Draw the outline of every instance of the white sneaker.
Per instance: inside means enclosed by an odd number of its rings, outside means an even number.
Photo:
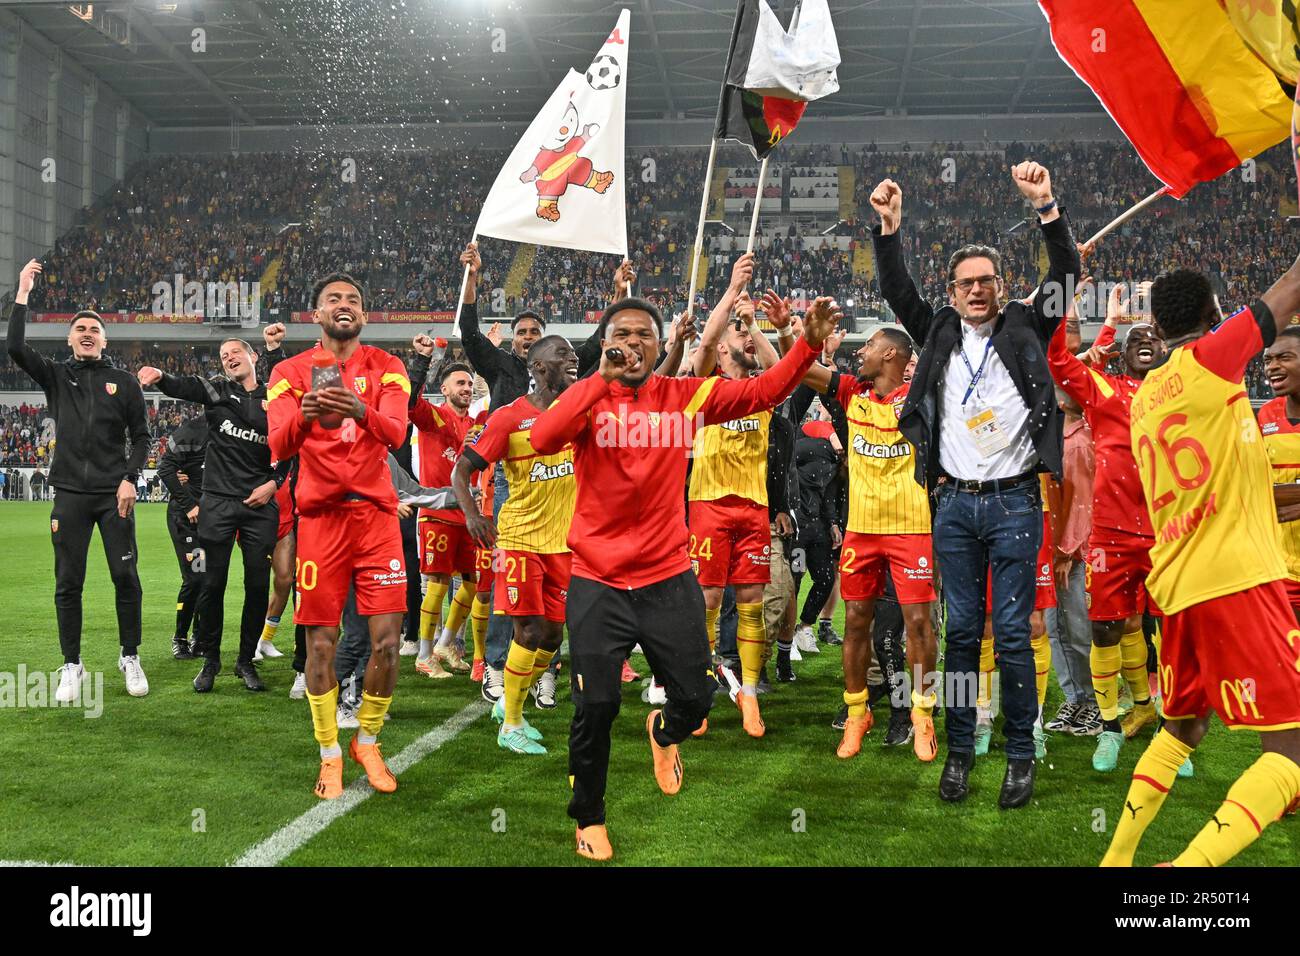
[[[293,683],[289,692],[289,698],[295,700],[300,700],[305,698],[307,691],[307,685],[305,673],[296,673]]]
[[[494,668],[490,665],[485,665],[484,672],[484,677],[481,687],[481,695],[485,701],[495,703],[504,693],[504,677],[503,672]]]
[[[667,703],[666,689],[653,678],[652,678],[647,695],[647,702],[653,706],[659,706]]]
[[[336,719],[337,727],[341,729],[358,729],[360,725],[357,716],[356,711],[344,705],[340,704],[336,710]]]
[[[820,650],[817,643],[816,632],[810,627],[802,624],[797,630],[795,634],[793,643],[802,653],[809,654],[819,654]]]
[[[547,670],[540,677],[529,690],[533,698],[535,706],[540,709],[550,709],[556,707],[556,678],[554,672]]]
[[[147,695],[149,691],[149,684],[140,664],[138,655],[120,656],[118,663],[118,669],[123,673],[128,693],[134,697],[142,697]]]
[[[790,658],[791,662],[797,662],[802,660],[803,658],[796,641],[792,640],[790,652]]]
[[[260,661],[264,658],[279,658],[285,656],[271,642],[259,639],[253,658],[254,661]]]
[[[418,656],[418,642],[407,640],[401,642],[399,649],[399,656]]]
[[[63,703],[70,703],[76,700],[80,694],[81,684],[85,674],[84,666],[79,662],[75,664],[65,664],[59,670],[60,675],[58,687],[55,696],[56,701]]]

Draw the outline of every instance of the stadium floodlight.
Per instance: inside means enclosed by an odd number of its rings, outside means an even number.
[[[303,222],[290,222],[281,227],[277,232],[277,235],[282,235],[289,229],[302,226]]]

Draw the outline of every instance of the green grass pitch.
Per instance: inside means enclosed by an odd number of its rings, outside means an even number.
[[[616,863],[631,865],[1096,865],[1121,808],[1129,774],[1147,738],[1125,746],[1118,772],[1104,778],[1090,770],[1091,739],[1052,737],[1031,807],[1008,813],[995,806],[1004,765],[998,733],[990,756],[976,763],[971,799],[957,807],[940,803],[936,788],[943,758],[922,767],[908,748],[883,749],[884,706],[859,758],[842,762],[833,755],[839,734],[828,725],[840,702],[839,651],[828,648],[799,664],[797,684],[778,686],[762,700],[768,735],[757,742],[744,736],[736,709],[720,696],[706,738],[683,743],[684,787],[676,798],[663,797],[653,782],[638,686],[628,686],[614,735],[607,812]],[[241,591],[238,570],[232,571],[227,614],[227,666],[211,695],[199,696],[189,686],[198,666],[169,656],[178,573],[165,528],[162,504],[139,506],[140,571],[145,595],[142,658],[152,689],[146,699],[129,699],[118,671],[113,599],[98,538],[90,546],[83,655],[88,672],[103,671],[103,714],[87,720],[81,710],[3,706],[0,717],[0,858],[98,865],[225,865],[313,808],[317,754],[306,703],[286,697],[293,676],[287,657],[261,665],[269,692],[249,694],[230,675]],[[566,816],[568,692],[562,679],[560,707],[550,712],[527,711],[552,752],[532,759],[498,750],[492,721],[484,715],[401,775],[397,794],[371,796],[286,857],[286,865],[584,865],[573,853],[573,828]],[[0,672],[52,670],[59,666],[47,503],[1,503]],[[1152,864],[1178,854],[1218,806],[1231,783],[1259,753],[1253,733],[1228,733],[1216,723],[1196,757],[1196,778],[1179,781],[1139,852],[1139,864]],[[389,723],[382,737],[389,758],[478,699],[478,687],[463,677],[434,683],[416,674],[405,657]],[[1270,830],[1239,859],[1242,864],[1292,865],[1300,843],[1293,817]],[[1047,713],[1060,703],[1054,680]],[[348,760],[345,783],[361,772]]]

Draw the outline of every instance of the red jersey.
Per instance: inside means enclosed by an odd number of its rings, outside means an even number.
[[[268,443],[274,458],[281,461],[299,455],[298,478],[295,493],[298,514],[308,516],[328,510],[346,500],[370,500],[387,512],[396,513],[397,500],[387,460],[389,450],[398,448],[404,442],[408,423],[407,410],[410,382],[399,358],[372,346],[359,345],[355,353],[339,366],[344,386],[358,395],[368,410],[360,420],[346,419],[338,429],[325,429],[317,422],[306,422],[301,415],[301,397],[311,389],[312,359],[319,349],[315,347],[277,364],[272,371],[268,391]]]
[[[568,537],[574,575],[629,589],[647,586],[691,569],[684,493],[689,455],[697,429],[774,407],[794,390],[818,354],[801,338],[775,366],[756,377],[732,381],[719,376],[674,378],[653,374],[636,389],[593,375],[568,388],[551,408],[539,415],[530,432],[531,445],[539,455],[555,454],[572,442],[577,489],[576,507]]]
[[[1143,380],[1127,375],[1112,375],[1090,368],[1070,352],[1065,344],[1065,325],[1062,321],[1049,343],[1047,357],[1052,376],[1060,387],[1080,405],[1093,437],[1096,464],[1093,491],[1092,524],[1094,529],[1114,531],[1151,538],[1153,532],[1137,466],[1131,447],[1130,410],[1132,399]]]
[[[425,487],[438,488],[450,486],[452,471],[473,421],[469,416],[458,413],[448,401],[435,407],[421,395],[409,409],[410,421],[419,431],[418,444],[420,455],[420,481]],[[444,509],[434,510],[421,508],[418,515],[421,520],[432,519],[451,524],[465,525],[464,513],[457,509]]]

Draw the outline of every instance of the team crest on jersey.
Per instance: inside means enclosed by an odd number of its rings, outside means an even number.
[[[508,601],[511,605],[515,605],[518,603],[519,595],[519,591],[517,587],[513,586],[507,586],[507,595]]]
[[[900,397],[894,400],[891,405],[895,418],[901,417],[901,412],[906,398]]]
[[[354,389],[358,395],[364,395],[367,389],[367,378],[364,376],[357,376],[354,380]]]
[[[117,384],[110,382],[105,384],[106,393],[110,395],[115,395],[117,391]]]

